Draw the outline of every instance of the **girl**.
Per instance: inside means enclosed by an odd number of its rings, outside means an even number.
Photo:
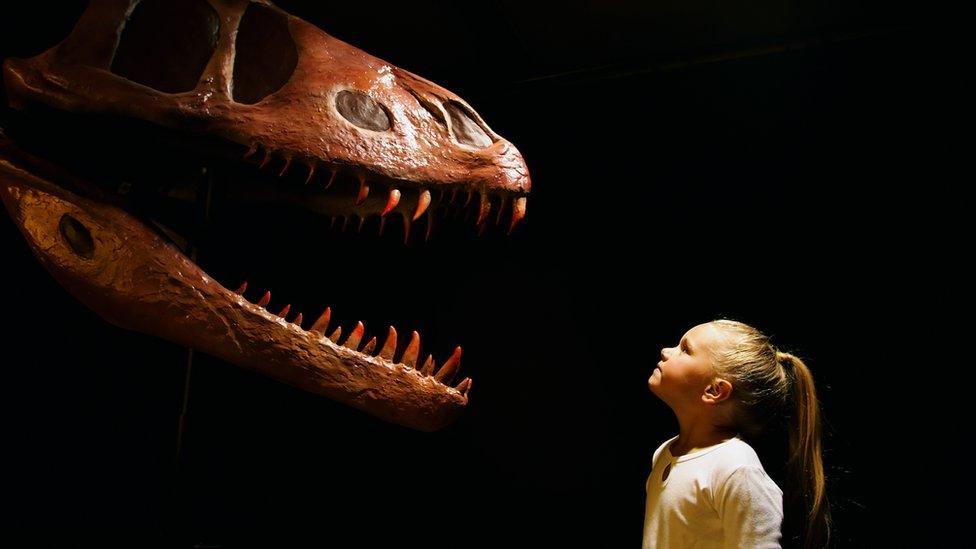
[[[784,531],[800,533],[785,540],[807,547],[820,547],[826,544],[830,521],[825,492],[821,449],[819,409],[812,376],[801,359],[776,349],[765,335],[747,324],[723,319],[695,326],[686,333],[677,347],[662,349],[661,359],[648,381],[649,389],[666,403],[676,415],[680,434],[664,442],[654,453],[648,480],[643,539],[643,549],[658,547],[780,547]],[[752,440],[775,419],[783,419],[789,434],[788,495],[784,526],[783,492],[767,473],[748,440]]]

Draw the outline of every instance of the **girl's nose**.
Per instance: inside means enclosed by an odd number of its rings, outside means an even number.
[[[667,360],[667,354],[666,356],[667,348],[662,348],[661,353],[661,360]]]

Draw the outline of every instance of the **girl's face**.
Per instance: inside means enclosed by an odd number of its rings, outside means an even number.
[[[715,378],[716,374],[712,357],[710,351],[717,349],[722,342],[722,331],[708,323],[696,326],[686,332],[676,347],[664,348],[661,352],[661,360],[650,376],[648,383],[649,389],[673,409],[691,406],[702,401],[702,394]]]

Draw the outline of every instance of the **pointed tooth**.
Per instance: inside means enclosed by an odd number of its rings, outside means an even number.
[[[385,225],[386,219],[385,217],[381,217],[379,227],[379,236],[382,236]]]
[[[384,344],[379,353],[379,356],[384,359],[392,362],[394,353],[396,348],[397,338],[396,329],[392,326],[390,326],[388,336]]]
[[[472,378],[466,377],[457,385],[456,389],[460,392],[466,397],[473,383]]]
[[[411,228],[412,223],[408,216],[405,213],[402,217],[404,226],[404,244],[407,244],[409,239]]]
[[[449,385],[459,367],[459,363],[462,351],[460,346],[457,346],[454,352],[451,356],[434,376],[436,380],[446,385]]]
[[[290,310],[290,304],[286,304],[286,305],[281,311],[278,315],[280,317],[285,318],[288,313]]]
[[[477,225],[481,225],[487,217],[491,206],[489,198],[487,193],[482,192],[480,195],[479,211],[478,216],[476,223]]]
[[[525,216],[527,203],[527,197],[521,197],[514,200],[512,207],[512,218],[508,234],[511,234],[514,229],[521,219]]]
[[[364,331],[364,325],[360,320],[343,344],[347,348],[358,351]]]
[[[453,188],[452,193],[448,203],[452,205],[455,201],[458,193],[458,188]]]
[[[244,281],[236,291],[235,289],[235,293],[239,295],[243,295],[247,288],[247,281]]]
[[[327,183],[324,188],[325,189],[329,189],[335,181],[337,177],[338,171],[338,169],[332,168],[330,168],[331,172],[331,175]]]
[[[495,221],[495,225],[500,225],[504,213],[505,207],[507,200],[503,195],[500,199],[499,207]]]
[[[430,214],[427,218],[427,224],[425,236],[425,242],[429,240],[432,234],[434,223],[434,216]]]
[[[350,220],[350,216],[343,216],[343,223],[340,231],[344,233],[347,230],[349,221]]]
[[[252,156],[257,152],[259,148],[258,144],[255,143],[250,145],[249,149],[244,153],[243,158],[243,159],[247,159]]]
[[[330,226],[330,230],[334,230],[337,218],[338,217],[334,216],[331,219]]]
[[[342,329],[339,325],[330,337],[329,335],[329,338],[333,343],[338,344],[338,340],[340,339],[342,333]]]
[[[368,355],[372,355],[377,343],[377,339],[374,335],[369,341],[363,348],[361,351],[364,354]]]
[[[365,178],[361,173],[359,176],[360,187],[355,204],[358,206],[362,204],[366,199],[368,195],[369,191],[369,187],[366,183]]]
[[[396,207],[400,200],[401,196],[401,192],[397,189],[392,189],[389,194],[388,201],[385,207],[380,214],[381,218],[386,215]]]
[[[429,206],[431,202],[431,194],[429,190],[424,189],[420,193],[416,209],[412,219],[415,221],[426,211]]]
[[[466,209],[470,204],[474,195],[474,191],[465,191],[467,192],[467,196],[465,201],[461,209]]]
[[[308,164],[309,172],[306,178],[305,183],[307,185],[310,183],[313,178],[315,174],[316,168],[316,164],[317,163],[313,162]]]
[[[297,326],[301,327],[303,319],[302,313],[300,311],[292,321],[292,323],[297,325]]]
[[[327,307],[320,316],[315,322],[309,331],[314,331],[324,335],[328,327],[330,321],[331,311],[330,307]]]
[[[363,227],[366,220],[366,217],[360,217],[359,223],[358,224],[357,233],[361,233]]]
[[[420,337],[418,331],[413,331],[410,341],[404,352],[400,362],[412,368],[416,369],[416,364],[419,353],[420,343]]]
[[[428,377],[432,375],[436,367],[436,364],[434,360],[432,355],[429,354],[422,367],[421,372],[424,375]]]
[[[289,156],[285,156],[285,163],[282,169],[279,173],[279,177],[280,177],[284,176],[287,171],[290,167],[292,162],[292,156],[288,155]]]
[[[265,154],[263,159],[259,165],[259,169],[264,169],[267,164],[269,163],[273,156],[272,152],[270,148],[265,149]]]
[[[258,306],[262,307],[266,307],[269,303],[271,298],[271,294],[270,291],[266,291],[266,292],[262,297],[257,304]]]

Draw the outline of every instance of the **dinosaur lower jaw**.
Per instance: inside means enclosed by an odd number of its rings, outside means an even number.
[[[0,197],[38,259],[71,294],[111,323],[194,348],[308,391],[320,394],[394,423],[429,432],[449,425],[466,406],[472,380],[466,379],[452,387],[460,355],[459,347],[439,370],[430,356],[418,370],[419,338],[415,331],[404,350],[397,354],[396,333],[392,327],[377,354],[375,338],[362,345],[364,327],[360,324],[344,339],[338,327],[329,334],[329,309],[306,331],[301,318],[287,319],[287,309],[276,316],[265,309],[270,294],[252,304],[239,293],[223,287],[158,235],[120,208],[80,197],[36,175],[0,153]]]

